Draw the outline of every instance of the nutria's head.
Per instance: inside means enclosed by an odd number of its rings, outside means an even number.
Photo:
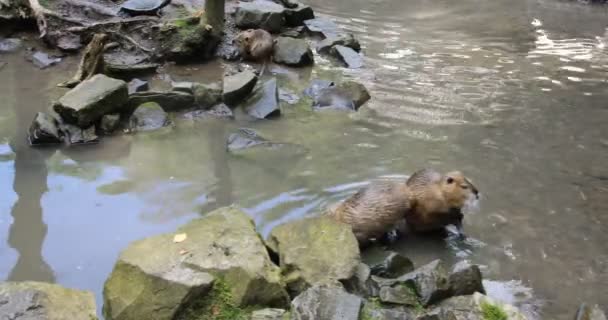
[[[249,29],[239,33],[236,38],[237,43],[243,45],[245,45],[249,43],[254,33],[254,31],[253,29]]]
[[[453,171],[444,175],[440,183],[441,189],[446,201],[451,208],[456,208],[461,209],[475,206],[479,197],[479,191],[460,171]]]

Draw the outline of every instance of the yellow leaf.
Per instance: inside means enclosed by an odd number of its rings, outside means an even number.
[[[180,243],[186,240],[187,236],[187,234],[185,233],[181,233],[179,234],[175,234],[174,239],[173,237],[173,242],[176,243]]]

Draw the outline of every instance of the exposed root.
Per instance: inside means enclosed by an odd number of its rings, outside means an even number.
[[[147,48],[141,45],[136,41],[132,38],[126,35],[127,34],[122,34],[118,32],[107,32],[113,35],[121,38],[125,40],[133,45],[139,49],[143,51],[148,53],[152,53],[154,50]]]
[[[117,15],[118,9],[113,10],[101,5],[94,3],[86,1],[78,0],[62,0],[67,3],[68,3],[73,6],[80,7],[88,8],[97,13],[103,15],[107,16],[114,17]]]

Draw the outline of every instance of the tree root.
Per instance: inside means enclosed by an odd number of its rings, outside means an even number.
[[[68,3],[73,6],[80,7],[88,8],[99,14],[106,16],[114,17],[117,15],[118,9],[118,8],[115,10],[109,9],[101,5],[90,2],[78,0],[62,0],[67,3]]]

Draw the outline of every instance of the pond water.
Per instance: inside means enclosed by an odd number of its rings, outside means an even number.
[[[310,111],[305,105],[283,105],[284,116],[277,120],[256,122],[178,121],[174,130],[152,134],[109,138],[99,145],[67,150],[29,149],[24,135],[35,113],[65,92],[54,85],[72,76],[78,60],[71,56],[55,67],[40,71],[23,58],[23,52],[0,56],[0,98],[0,280],[36,280],[95,291],[100,306],[102,286],[120,251],[135,239],[168,231],[206,211],[235,202],[254,218],[263,236],[279,223],[317,214],[320,207],[344,198],[374,177],[407,175],[422,167],[463,170],[482,192],[481,210],[464,219],[468,241],[409,238],[394,246],[419,265],[440,257],[449,263],[465,259],[482,265],[489,292],[501,298],[521,300],[529,313],[539,313],[542,319],[571,319],[580,301],[608,305],[608,198],[608,52],[607,7],[586,5],[571,1],[543,0],[488,1],[484,0],[372,0],[328,1],[308,0],[319,15],[331,17],[362,40],[365,68],[346,71],[318,55],[316,68],[296,71],[270,66],[284,87],[300,91],[312,78],[354,79],[366,84],[374,98],[356,114]],[[303,144],[309,154],[296,157],[279,153],[251,159],[230,157],[225,151],[225,138],[232,131],[241,126],[252,127],[273,140]],[[154,88],[166,87],[167,73],[174,80],[216,81],[221,78],[222,66],[217,62],[205,65],[169,66],[151,80]],[[26,44],[40,47],[31,40]]]

